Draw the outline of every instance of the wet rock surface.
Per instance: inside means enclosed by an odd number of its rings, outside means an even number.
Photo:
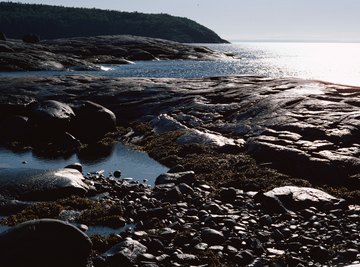
[[[289,174],[310,179],[321,183],[346,184],[356,187],[360,186],[357,176],[360,169],[358,136],[360,127],[358,104],[360,94],[358,88],[325,83],[321,82],[290,79],[274,79],[259,77],[223,77],[200,79],[156,79],[126,78],[111,79],[84,75],[82,76],[48,77],[0,78],[0,90],[15,99],[2,98],[0,104],[9,114],[22,115],[22,113],[13,111],[31,104],[34,100],[39,102],[50,99],[66,103],[82,100],[93,101],[114,112],[117,118],[117,124],[126,126],[135,121],[150,122],[155,132],[159,134],[178,130],[183,132],[176,141],[181,144],[203,144],[219,146],[230,154],[246,151],[259,161],[271,163],[271,166]]]
[[[42,200],[55,199],[73,195],[85,195],[89,188],[89,186],[85,184],[83,175],[77,170],[67,168],[54,170],[22,169],[10,169],[2,168],[0,171],[0,194],[8,199],[29,200]]]
[[[47,149],[53,151],[74,151],[84,143],[93,143],[103,138],[107,133],[116,131],[116,117],[114,113],[108,109],[94,102],[81,100],[70,100],[65,103],[53,100],[41,100],[37,101],[35,98],[19,97],[19,99],[14,95],[8,95],[8,97],[3,96],[1,105],[4,112],[0,116],[0,126],[2,130],[0,133],[0,138],[6,142],[20,141],[26,145]]]
[[[25,43],[20,40],[14,40],[0,41],[0,71],[30,71],[53,70],[64,70],[68,69],[77,70],[94,70],[101,69],[95,64],[128,64],[135,60],[176,59],[211,60],[225,56],[223,53],[211,51],[210,49],[197,47],[166,40],[143,37],[124,35],[116,35],[112,36],[82,37],[58,39],[46,41],[32,42]]]

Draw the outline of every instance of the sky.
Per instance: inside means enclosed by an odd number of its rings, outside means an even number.
[[[56,5],[97,8],[123,11],[151,13],[167,13],[172,15],[190,18],[211,29],[224,38],[229,40],[256,41],[327,41],[350,42],[360,42],[360,0],[95,0],[64,0],[60,1],[50,0],[27,0],[16,2],[31,3],[36,3]]]

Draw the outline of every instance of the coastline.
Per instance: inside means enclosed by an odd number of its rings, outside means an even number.
[[[116,178],[119,174],[107,176],[101,173],[83,175],[78,163],[60,170],[75,176],[77,184],[66,174],[60,182],[57,172],[44,175],[34,188],[31,172],[24,179],[28,193],[23,195],[0,179],[1,209],[9,214],[0,224],[18,225],[0,235],[0,247],[14,252],[20,260],[22,254],[21,239],[11,238],[20,229],[27,239],[27,227],[36,229],[38,236],[50,236],[43,243],[31,241],[30,259],[56,267],[56,258],[71,259],[71,253],[61,249],[68,244],[58,243],[51,253],[51,259],[43,258],[41,249],[63,233],[70,234],[68,241],[77,240],[90,249],[75,254],[79,261],[65,266],[116,266],[121,263],[130,266],[168,266],[191,265],[206,266],[288,265],[327,264],[331,265],[359,263],[358,236],[360,186],[359,182],[360,152],[357,142],[360,127],[359,114],[360,93],[357,88],[323,82],[288,78],[275,79],[258,76],[233,76],[191,79],[163,78],[111,78],[89,75],[69,75],[52,77],[0,77],[0,103],[2,128],[18,131],[16,118],[35,118],[41,134],[53,126],[60,134],[46,143],[21,138],[28,132],[27,119],[22,119],[22,136],[7,136],[8,140],[1,139],[2,145],[18,149],[29,147],[48,153],[62,153],[63,137],[71,130],[74,138],[66,141],[66,148],[74,152],[85,148],[87,134],[94,134],[98,143],[105,146],[119,140],[147,152],[152,157],[170,168],[169,172],[158,177],[155,187],[151,188],[145,183],[127,181]],[[114,228],[113,235],[86,235],[87,226],[108,226]],[[89,120],[90,128],[73,129],[67,123],[76,119],[81,124]],[[37,225],[46,225],[50,228],[65,227],[62,231],[48,233]],[[0,260],[11,266],[13,259],[0,251]],[[81,118],[81,109],[84,102],[92,112]],[[38,114],[54,114],[49,122]],[[134,229],[118,230],[125,225],[136,225]],[[97,111],[107,116],[97,119]],[[84,145],[76,141],[84,137]],[[110,124],[101,124],[110,117]],[[54,180],[49,186],[43,181]],[[329,195],[313,188],[324,189]]]

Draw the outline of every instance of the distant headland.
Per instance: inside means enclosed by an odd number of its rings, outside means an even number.
[[[97,9],[78,8],[33,4],[25,4],[9,2],[2,2],[0,5],[0,31],[4,32],[8,38],[20,38],[29,33],[37,34],[43,39],[51,39],[71,37],[82,37],[102,35],[109,35],[128,34],[140,36],[160,38],[185,43],[226,43],[229,42],[219,37],[216,33],[192,20],[185,18],[172,16],[167,14],[147,14],[135,12],[132,13]]]

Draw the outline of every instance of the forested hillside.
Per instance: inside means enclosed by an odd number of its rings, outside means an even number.
[[[8,38],[21,38],[28,33],[33,33],[39,35],[41,39],[52,39],[66,37],[90,36],[103,35],[126,34],[167,39],[180,42],[195,43],[221,43],[226,41],[222,39],[214,32],[190,19],[172,16],[165,14],[152,14],[121,12],[96,9],[74,8],[56,6],[0,2],[0,31],[4,32]]]

